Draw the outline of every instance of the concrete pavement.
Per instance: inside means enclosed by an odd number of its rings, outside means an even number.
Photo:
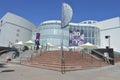
[[[59,73],[61,72],[49,70],[37,68],[25,66],[16,64],[12,64],[8,63],[9,64],[4,65],[4,67],[0,67],[0,80],[120,80],[120,75],[119,77],[120,71],[120,63],[117,64],[113,66],[109,66],[95,69],[83,70],[73,71],[67,72],[64,74]]]

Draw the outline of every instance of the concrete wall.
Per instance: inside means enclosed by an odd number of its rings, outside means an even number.
[[[11,13],[7,13],[1,20],[2,22],[0,27],[1,31],[0,36],[0,45],[8,46],[9,44],[9,42],[14,43],[16,43],[18,41],[24,41],[31,40],[32,36],[32,30],[36,29],[35,28],[35,26],[31,23],[23,18],[18,16]]]
[[[120,37],[120,17],[115,17],[117,18],[114,18],[102,21],[97,23],[96,26],[98,26],[100,29],[101,45],[103,47],[105,47],[109,45],[108,40],[109,39],[105,39],[105,36],[108,35],[110,36],[110,46],[112,49],[113,47],[115,51],[119,51],[120,53],[120,43],[119,45]]]

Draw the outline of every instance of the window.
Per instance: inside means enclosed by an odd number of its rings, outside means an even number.
[[[88,24],[91,24],[91,21],[89,21]]]
[[[87,22],[84,22],[85,25]]]
[[[19,34],[17,32],[16,36],[19,37]]]
[[[20,29],[17,29],[17,32],[20,32]]]

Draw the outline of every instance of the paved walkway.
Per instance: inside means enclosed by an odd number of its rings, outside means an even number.
[[[117,64],[113,66],[109,66],[96,69],[85,70],[73,71],[67,72],[64,74],[59,73],[61,72],[56,71],[48,70],[37,68],[24,66],[20,65],[12,64],[7,64],[1,67],[0,68],[0,80],[120,80],[120,63]]]

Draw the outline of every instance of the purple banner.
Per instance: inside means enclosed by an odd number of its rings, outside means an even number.
[[[70,29],[69,32],[69,46],[78,46],[84,43],[84,35],[83,30],[74,30]]]
[[[36,33],[36,41],[39,40],[40,40],[40,33]]]

